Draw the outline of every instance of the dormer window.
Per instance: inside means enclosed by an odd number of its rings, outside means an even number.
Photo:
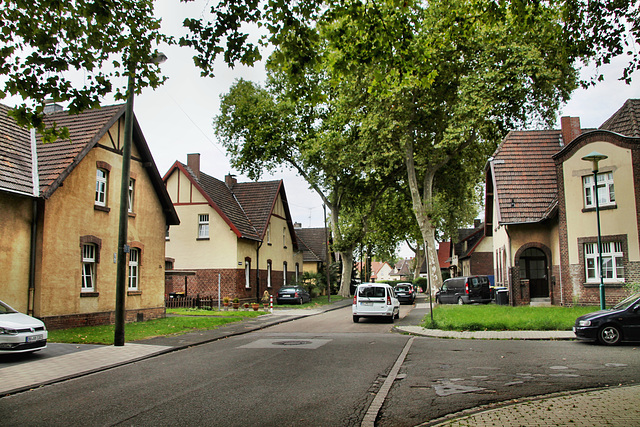
[[[613,172],[606,172],[597,175],[599,204],[599,207],[615,205],[615,193],[613,176]],[[595,197],[595,192],[594,179],[593,175],[583,176],[584,200],[585,208],[596,208]]]

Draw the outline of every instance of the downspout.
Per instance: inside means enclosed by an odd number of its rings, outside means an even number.
[[[260,303],[261,298],[260,295],[260,278],[259,257],[259,253],[260,249],[264,242],[263,240],[260,240],[256,250],[256,272],[257,270],[256,278],[256,303]]]
[[[32,162],[32,193],[34,197],[32,204],[31,238],[30,241],[29,276],[28,289],[27,312],[28,315],[34,315],[35,278],[36,258],[37,231],[38,213],[39,180],[36,138],[36,133],[34,128],[32,128],[30,133]]]

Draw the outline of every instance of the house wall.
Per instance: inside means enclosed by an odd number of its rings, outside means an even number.
[[[0,235],[4,237],[0,238],[0,267],[4,273],[0,275],[0,299],[17,310],[26,313],[28,308],[29,261],[31,232],[32,210],[33,199],[10,193],[0,192]]]
[[[583,189],[582,177],[593,174],[591,164],[581,159],[595,150],[609,157],[599,163],[599,173],[613,171],[616,201],[616,208],[605,207],[600,210],[600,218],[602,241],[614,240],[623,242],[625,259],[625,281],[636,280],[640,277],[640,247],[638,237],[638,198],[636,185],[638,172],[634,170],[634,154],[631,145],[620,143],[622,139],[612,135],[599,133],[588,136],[561,165],[563,177],[563,193],[564,197],[568,268],[569,278],[565,279],[565,300],[567,304],[599,304],[599,285],[586,282],[583,250],[585,241],[597,241],[597,218],[595,210],[584,210]],[[606,302],[609,306],[623,297],[626,292],[623,282],[606,282]]]
[[[50,328],[112,322],[115,308],[116,256],[117,250],[122,156],[112,151],[98,146],[90,151],[46,202],[40,225],[43,251],[37,266],[36,315],[43,318]],[[128,216],[128,244],[141,250],[138,292],[128,292],[126,299],[127,320],[138,320],[164,316],[164,233],[166,221],[161,205],[144,167],[138,159],[137,151],[132,147],[131,176],[135,181],[133,213]],[[81,235],[100,242],[99,260],[97,264],[95,293],[81,293],[82,273],[81,249]],[[107,200],[108,212],[94,208],[96,168],[98,162],[107,162],[111,167],[108,179]],[[106,137],[100,142],[106,146],[110,144]]]

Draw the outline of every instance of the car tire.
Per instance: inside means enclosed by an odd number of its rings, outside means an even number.
[[[399,309],[398,311],[393,318],[395,319],[399,319]]]
[[[436,304],[441,304],[441,301],[439,297],[436,297],[435,300]]]
[[[601,344],[606,345],[616,345],[620,343],[622,336],[620,328],[614,325],[605,325],[599,329],[598,334],[598,340]]]
[[[353,321],[354,323],[358,323],[359,319],[359,316],[353,315]]]
[[[460,305],[464,305],[464,301],[463,301],[462,297],[458,297],[457,304]]]

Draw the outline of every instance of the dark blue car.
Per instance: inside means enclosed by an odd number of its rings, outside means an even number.
[[[640,293],[636,293],[626,298],[611,309],[603,310],[587,314],[577,318],[573,330],[578,338],[588,340],[596,340],[602,344],[607,345],[615,345],[623,341],[640,341]]]

